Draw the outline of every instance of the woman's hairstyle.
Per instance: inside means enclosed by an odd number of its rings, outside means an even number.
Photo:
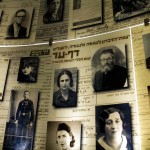
[[[69,76],[70,80],[70,87],[73,87],[73,80],[72,73],[68,70],[62,70],[59,74],[57,80],[57,86],[60,87],[60,77],[65,74]]]
[[[72,140],[70,142],[70,147],[74,147],[75,140],[72,132],[70,126],[65,123],[60,123],[58,126],[57,131],[59,131],[63,130],[67,131],[72,138]],[[57,140],[56,143],[58,144]]]
[[[116,112],[118,112],[123,123],[123,130],[127,125],[124,119],[124,115],[119,109],[112,107],[110,108],[105,109],[100,115],[99,118],[100,131],[103,133],[105,133],[105,123],[106,125],[105,120],[108,119],[110,114]]]

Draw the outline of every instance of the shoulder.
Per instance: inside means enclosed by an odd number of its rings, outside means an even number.
[[[114,70],[118,71],[116,70],[121,71],[125,71],[126,73],[127,69],[127,68],[121,66],[115,65]]]

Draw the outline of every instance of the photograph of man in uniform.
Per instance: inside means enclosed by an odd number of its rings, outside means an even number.
[[[127,82],[128,74],[127,68],[125,66],[121,66],[117,64],[116,63],[116,59],[115,54],[113,50],[114,49],[109,48],[105,48],[100,51],[99,52],[99,56],[96,57],[99,57],[99,61],[100,69],[95,72],[93,80],[93,87],[95,92],[100,91],[113,90],[120,89],[127,85],[124,84]]]
[[[36,82],[37,80],[37,74],[39,62],[39,58],[37,57],[21,57],[20,62],[18,77],[17,81],[22,82],[27,82],[31,83],[32,82]]]
[[[47,0],[47,9],[48,9],[46,13],[44,14],[43,19],[43,23],[45,24],[55,22],[61,21],[63,18],[64,0]]]
[[[17,11],[13,9],[11,10],[9,11],[11,11],[13,15],[9,15],[8,21],[9,20],[10,20],[10,24],[7,29],[7,33],[6,37],[7,39],[18,38],[28,38],[29,36],[30,29],[32,18],[33,12],[33,8],[31,7],[30,9],[30,7],[25,9],[24,8],[17,10]]]
[[[71,69],[68,69],[56,70],[55,74],[57,78],[55,78],[55,83],[57,83],[57,90],[54,92],[53,97],[53,106],[58,107],[75,107],[77,104],[77,91],[76,93],[77,87],[77,68],[73,68],[73,70]],[[73,77],[74,75],[74,79]],[[72,70],[72,73],[71,71]],[[59,75],[56,75],[57,74]],[[74,80],[76,81],[73,81]]]
[[[36,116],[38,104],[38,98],[39,92],[36,90],[20,90],[18,91],[12,90],[11,95],[10,113],[10,117],[9,122],[6,123],[5,135],[4,136],[3,150],[11,148],[14,149],[19,149],[20,147],[23,149],[25,149],[32,150],[33,146],[34,132],[35,130]]]

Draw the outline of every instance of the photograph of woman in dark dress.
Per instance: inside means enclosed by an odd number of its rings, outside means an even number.
[[[100,132],[99,136],[97,136],[96,145],[96,150],[131,150],[133,149],[131,139],[131,126],[132,125],[128,126],[129,133],[128,134],[126,130],[125,132],[125,128],[127,127],[125,116],[121,110],[116,107],[116,109],[114,106],[110,107],[97,106],[96,109],[98,113],[99,110],[97,109],[104,109],[100,114],[99,116],[96,116],[97,120],[97,132]],[[127,105],[124,107],[129,108],[128,105],[129,104],[120,104],[120,105]],[[129,124],[131,118],[128,117],[127,120],[128,118]],[[129,112],[131,111],[127,110],[125,110]],[[126,117],[128,116],[127,114]],[[98,128],[99,126],[99,130]]]
[[[67,69],[62,69],[64,70],[61,70],[57,77],[57,85],[59,89],[58,90],[54,92],[53,97],[53,106],[58,107],[75,107],[77,104],[77,92],[73,90],[74,83],[73,78],[72,72],[71,71]],[[76,71],[76,77],[77,75],[77,69]],[[76,86],[75,89],[76,91]]]

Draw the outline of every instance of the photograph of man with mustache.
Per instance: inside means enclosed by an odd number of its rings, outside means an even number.
[[[113,90],[123,88],[127,80],[127,68],[120,66],[115,63],[115,52],[114,54],[113,49],[104,49],[100,54],[99,58],[100,66],[100,70],[98,70],[95,74],[94,78],[94,82],[93,87],[95,92],[100,91]]]

